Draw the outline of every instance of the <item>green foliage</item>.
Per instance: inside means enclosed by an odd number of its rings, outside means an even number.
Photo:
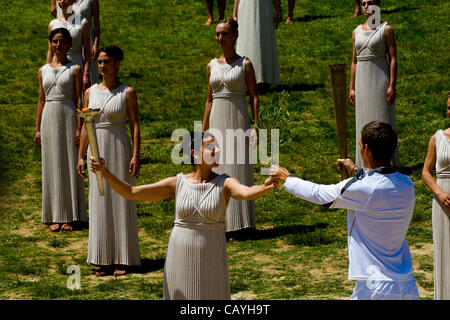
[[[49,1],[18,0],[8,5],[1,1],[0,94],[0,299],[163,299],[162,268],[174,215],[174,200],[151,203],[138,202],[138,219],[141,256],[150,261],[137,272],[120,279],[97,279],[86,264],[88,230],[53,234],[41,222],[41,153],[33,143],[38,92],[37,71],[45,62],[47,47],[47,26],[51,18]],[[194,121],[202,121],[207,92],[206,64],[221,53],[214,39],[214,27],[202,27],[206,17],[203,1],[159,0],[100,1],[102,33],[101,46],[114,43],[124,48],[125,58],[121,63],[120,78],[136,89],[139,100],[142,168],[136,184],[149,183],[190,170],[190,166],[171,164],[170,153],[174,144],[169,138],[175,128],[193,129]],[[353,1],[301,1],[295,2],[294,25],[281,24],[276,32],[282,83],[260,97],[260,128],[280,130],[280,163],[302,178],[325,184],[337,182],[340,178],[335,166],[338,151],[328,64],[346,63],[349,72],[352,52],[351,33],[364,17],[351,18]],[[228,245],[231,290],[237,299],[346,299],[350,294],[355,282],[347,281],[346,214],[344,210],[333,211],[304,202],[279,189],[255,201],[258,231],[253,239]],[[445,115],[445,101],[449,84],[448,34],[445,22],[449,20],[450,6],[448,1],[382,0],[382,18],[392,25],[397,38],[399,71],[396,106],[400,159],[403,171],[411,177],[416,187],[416,204],[407,239],[411,247],[432,244],[431,193],[421,180],[421,172],[430,136],[438,129],[449,127]],[[433,297],[432,251],[412,258],[419,263],[415,275],[424,298]],[[81,267],[81,290],[66,289],[67,267],[73,264]],[[354,158],[355,133],[354,107],[348,106],[348,141],[350,157]],[[256,184],[264,182],[259,163],[254,168]],[[228,0],[225,16],[232,16],[233,1]],[[283,13],[286,18],[287,0],[282,0]]]

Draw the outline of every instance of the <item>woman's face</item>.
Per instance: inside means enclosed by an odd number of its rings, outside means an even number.
[[[51,41],[51,46],[53,51],[56,55],[61,56],[66,55],[70,47],[70,42],[65,39],[64,38],[63,34],[59,33],[58,33],[53,36],[53,37]]]
[[[237,38],[237,35],[232,33],[232,29],[230,24],[228,23],[221,23],[216,26],[216,40],[218,44],[221,48],[233,47],[235,42]]]
[[[73,5],[74,4],[76,0],[57,0],[58,4],[62,9],[64,8],[68,8],[68,7]]]
[[[102,76],[109,75],[114,75],[116,74],[118,70],[120,65],[120,61],[115,62],[113,58],[109,56],[106,52],[100,52],[98,58],[98,65],[99,71]]]
[[[361,2],[361,6],[363,14],[366,18],[366,19],[372,15],[374,13],[367,13],[369,6],[375,5],[379,7],[379,3],[378,5],[377,1],[371,0],[362,0]]]
[[[202,147],[202,160],[201,165],[206,166],[216,167],[219,166],[220,153],[220,149],[219,149],[214,136],[209,136],[203,140]],[[194,152],[194,157],[198,157],[196,156]]]

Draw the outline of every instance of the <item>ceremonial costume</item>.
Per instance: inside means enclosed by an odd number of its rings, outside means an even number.
[[[347,209],[347,223],[349,254],[349,260],[348,279],[358,281],[351,299],[419,299],[418,292],[414,279],[410,251],[405,237],[412,217],[414,206],[414,186],[411,180],[406,176],[389,168],[379,168],[366,171],[360,169],[355,178],[350,178],[333,185],[320,185],[294,177],[288,177],[284,185],[285,189],[292,194],[307,201],[322,205],[327,205],[331,208],[342,208]]]

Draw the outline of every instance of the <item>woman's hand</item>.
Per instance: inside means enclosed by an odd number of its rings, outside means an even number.
[[[90,76],[86,71],[83,76],[83,92],[90,87]]]
[[[40,131],[36,131],[34,139],[34,144],[35,142],[36,146],[40,147],[41,145]]]
[[[91,58],[93,59],[97,59],[98,55],[99,47],[98,49],[98,44],[96,44],[94,43],[92,47]]]
[[[356,106],[355,90],[354,89],[350,89],[349,96],[350,103],[354,106]]]
[[[446,208],[450,209],[450,194],[443,192],[438,195],[439,202],[440,201]]]
[[[105,164],[105,160],[102,158],[99,159],[99,161],[98,163],[92,155],[90,158],[89,170],[94,173],[98,172],[96,171],[100,171],[103,173],[106,167]]]
[[[389,105],[391,105],[395,102],[396,96],[396,91],[395,87],[389,86],[386,93],[387,97],[387,101]]]
[[[133,157],[130,162],[129,168],[129,172],[131,173],[133,177],[137,175],[139,173],[140,169],[140,159],[137,157]]]
[[[78,162],[77,167],[77,171],[78,175],[84,179],[88,178],[87,177],[84,171],[85,165],[85,163],[83,159],[79,159]]]
[[[257,146],[258,144],[258,129],[255,124],[252,130],[250,136],[250,146],[253,151]]]
[[[81,132],[81,128],[79,129],[77,129],[75,133],[75,143],[78,149],[80,145]]]

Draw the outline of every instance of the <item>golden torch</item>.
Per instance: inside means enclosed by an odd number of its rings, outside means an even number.
[[[80,110],[77,108],[77,115],[82,118],[84,118],[86,133],[87,131],[88,140],[90,147],[91,153],[95,160],[99,162],[99,153],[96,133],[95,124],[95,117],[100,111],[100,109],[94,109],[84,108]],[[104,196],[104,188],[101,171],[96,171],[96,175],[98,186],[100,196]]]
[[[346,70],[346,64],[330,64],[332,95],[334,106],[334,111],[336,123],[338,143],[339,152],[339,156],[342,160],[348,157],[347,138],[347,93]],[[341,170],[341,179],[346,179],[348,175],[346,170]]]

